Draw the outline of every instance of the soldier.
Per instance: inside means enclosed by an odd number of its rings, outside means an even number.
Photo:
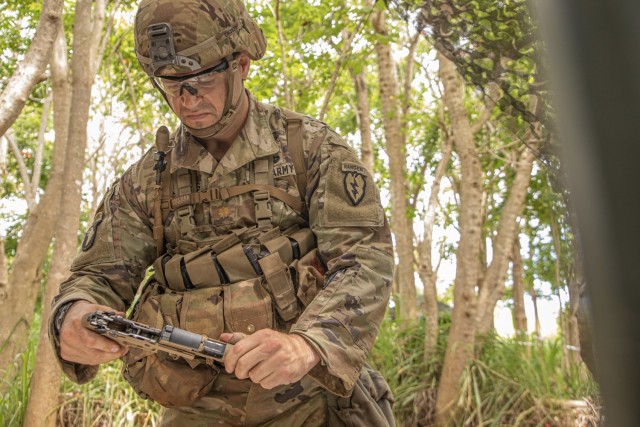
[[[267,42],[241,0],[143,0],[135,19],[135,49],[141,65],[182,123],[170,136],[165,127],[158,130],[158,143],[118,179],[104,197],[74,263],[53,304],[49,333],[63,371],[73,380],[83,384],[95,376],[99,364],[123,357],[123,374],[139,395],[156,400],[166,407],[162,425],[362,425],[379,426],[394,425],[391,393],[384,379],[365,363],[384,315],[391,289],[393,261],[390,233],[373,179],[350,147],[324,123],[256,100],[244,87],[251,61],[263,57]],[[158,328],[168,324],[234,344],[225,357],[223,368],[122,346],[81,326],[82,316],[97,310],[124,312],[132,305],[137,292],[141,295],[133,311],[133,320]],[[154,274],[140,287],[150,265]]]

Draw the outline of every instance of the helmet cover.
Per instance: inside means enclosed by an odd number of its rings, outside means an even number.
[[[145,72],[150,76],[179,74],[213,67],[236,52],[246,53],[252,60],[258,60],[264,55],[266,48],[266,41],[262,31],[249,14],[242,0],[143,0],[140,5],[136,14],[134,30],[136,54]]]

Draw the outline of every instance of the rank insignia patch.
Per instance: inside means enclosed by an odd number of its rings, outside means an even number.
[[[354,206],[357,206],[363,199],[365,195],[366,183],[365,176],[359,173],[355,172],[346,172],[344,179],[344,187],[347,194]]]

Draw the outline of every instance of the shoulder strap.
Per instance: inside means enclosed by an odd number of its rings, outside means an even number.
[[[156,255],[159,257],[164,251],[164,231],[163,226],[166,212],[163,208],[162,203],[163,198],[170,194],[170,188],[167,192],[167,184],[163,185],[170,177],[170,169],[171,157],[169,143],[170,136],[168,130],[165,126],[161,126],[156,133],[156,147],[157,151],[154,154],[156,176],[156,180],[154,188],[155,195],[154,208],[153,235],[157,247]]]
[[[304,155],[303,143],[304,133],[303,120],[304,116],[302,114],[288,110],[282,109],[286,123],[288,147],[290,152],[296,173],[296,182],[300,196],[303,201],[306,199],[307,170]]]

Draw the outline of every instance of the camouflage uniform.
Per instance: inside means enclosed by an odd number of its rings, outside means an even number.
[[[354,151],[333,131],[320,121],[305,117],[303,146],[307,169],[306,212],[299,212],[274,197],[270,199],[271,225],[283,231],[292,227],[310,228],[316,237],[318,262],[304,270],[298,269],[295,282],[298,311],[293,319],[283,321],[274,307],[263,322],[250,325],[230,322],[226,298],[233,293],[233,283],[209,298],[205,310],[211,338],[224,331],[250,332],[267,327],[303,336],[320,355],[321,361],[299,382],[266,390],[248,380],[240,380],[223,371],[219,373],[210,392],[188,407],[166,409],[164,424],[219,425],[355,425],[364,418],[367,425],[387,425],[380,407],[390,409],[391,395],[382,377],[364,365],[384,315],[391,289],[393,262],[390,232],[371,173],[364,168]],[[59,295],[54,299],[53,314],[68,301],[82,299],[123,311],[130,306],[148,268],[156,258],[156,246],[152,232],[156,199],[153,150],[150,150],[113,185],[103,200],[73,264],[71,277],[63,283]],[[254,180],[257,159],[268,159],[269,184],[297,197],[296,173],[288,147],[284,116],[279,108],[258,102],[250,96],[249,116],[243,129],[219,163],[181,126],[172,136],[170,171],[174,191],[179,171],[192,170],[190,181],[197,191],[247,184]],[[185,233],[184,221],[189,221],[176,210],[169,213],[163,223],[168,254],[184,254],[233,232],[246,244],[255,244],[263,229],[257,227],[255,200],[250,192],[227,199],[197,203],[191,212],[193,221]],[[70,363],[60,358],[58,337],[51,320],[50,334],[64,372],[74,381],[84,384],[96,374],[97,367]],[[153,276],[145,289],[158,285]]]

